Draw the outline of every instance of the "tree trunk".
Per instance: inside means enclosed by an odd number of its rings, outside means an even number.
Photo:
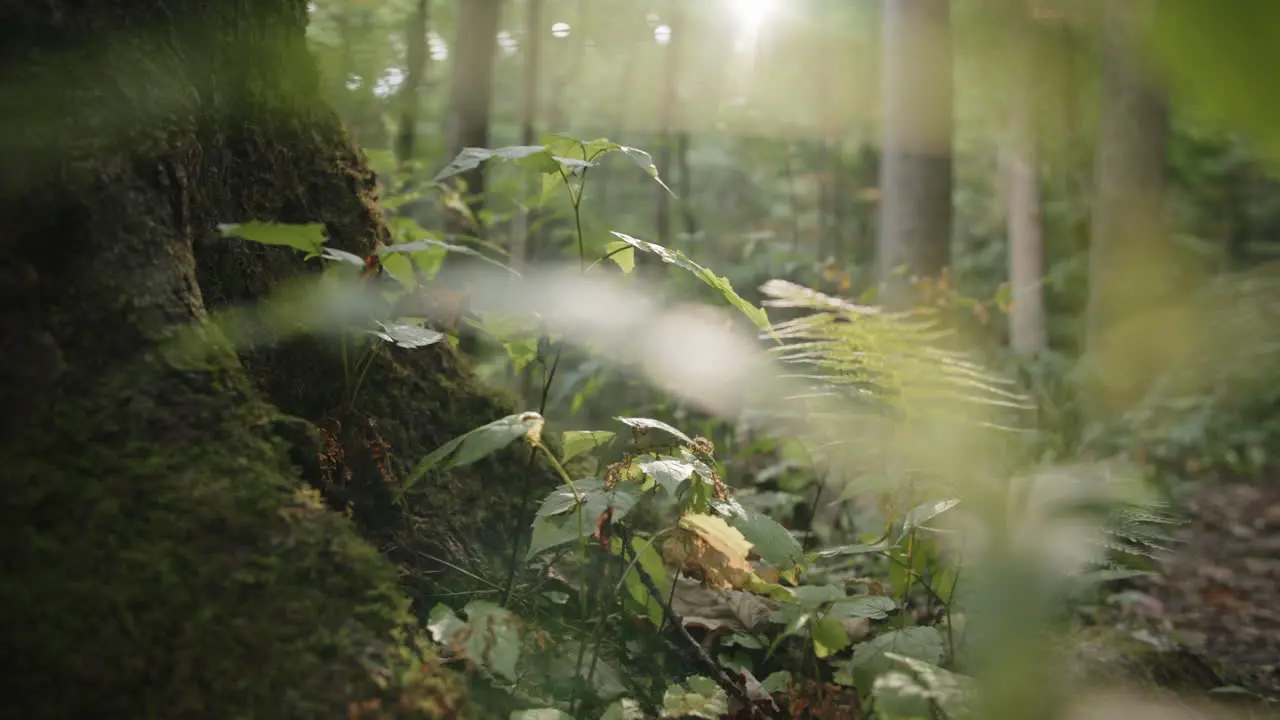
[[[388,714],[412,700],[445,714],[457,696],[442,676],[409,670],[413,655],[393,633],[412,621],[401,593],[426,594],[421,569],[406,562],[399,575],[374,544],[403,561],[512,516],[520,499],[474,477],[427,477],[409,515],[390,502],[388,487],[427,451],[464,430],[511,411],[475,388],[447,346],[378,355],[357,411],[339,412],[341,360],[320,341],[298,341],[198,368],[176,363],[159,343],[219,306],[259,299],[280,280],[315,270],[294,252],[215,238],[216,224],[249,220],[325,223],[333,246],[362,254],[387,235],[373,196],[375,180],[330,110],[323,106],[305,39],[306,3],[299,0],[209,3],[192,0],[119,0],[90,4],[0,2],[0,229],[0,466],[4,466],[2,626],[5,648],[23,661],[7,674],[6,707],[20,717],[346,718],[352,702],[379,699]],[[326,486],[319,454],[345,465]],[[325,505],[349,508],[355,524]],[[380,464],[382,442],[390,446],[390,464]],[[316,426],[330,428],[327,448]]]
[[[523,100],[521,126],[521,145],[533,145],[537,143],[536,124],[538,115],[543,37],[542,16],[543,0],[526,0],[524,55]],[[526,183],[526,201],[528,205],[514,219],[511,253],[512,266],[518,270],[523,269],[530,254],[531,229],[536,221],[534,204],[541,190],[541,184],[539,178],[530,178]]]
[[[1004,155],[1009,266],[1012,308],[1009,320],[1010,345],[1014,353],[1031,358],[1045,349],[1047,340],[1043,285],[1044,267],[1044,246],[1041,216],[1041,196],[1039,170],[1039,120],[1036,83],[1042,79],[1037,71],[1036,27],[1020,4],[1013,10],[1017,16],[1011,27],[1010,80],[1010,128]]]
[[[1093,401],[1114,409],[1141,393],[1142,378],[1156,370],[1146,361],[1158,345],[1139,340],[1129,320],[1150,311],[1168,296],[1169,249],[1161,226],[1168,117],[1165,97],[1139,56],[1138,42],[1154,5],[1148,0],[1136,0],[1125,3],[1107,3],[1105,22],[1105,63],[1099,137],[1095,167],[1095,193],[1089,262],[1090,287],[1086,321],[1086,346],[1098,386],[1094,388]]]
[[[880,279],[886,283],[886,303],[897,307],[909,303],[908,283],[912,277],[937,277],[950,263],[952,164],[953,87],[950,29],[950,0],[886,0],[884,12],[883,143],[880,185],[883,193],[877,250]]]
[[[395,147],[397,160],[402,166],[412,160],[417,133],[418,118],[421,104],[427,66],[427,34],[430,4],[428,0],[417,0],[415,10],[406,25],[407,69],[404,84],[399,90],[400,118]]]
[[[446,135],[449,159],[453,158],[465,147],[488,147],[494,64],[501,11],[501,0],[458,0],[455,41],[451,50],[453,57],[451,92],[451,105]],[[484,180],[483,167],[462,174],[468,194],[476,198],[469,203],[477,213],[483,204]]]

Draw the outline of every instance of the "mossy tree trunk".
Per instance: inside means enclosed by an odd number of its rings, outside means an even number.
[[[360,254],[386,234],[373,194],[373,176],[331,111],[323,106],[305,39],[306,3],[302,0],[137,0],[73,4],[0,1],[0,318],[0,476],[4,489],[0,635],[18,667],[7,673],[6,707],[21,717],[345,717],[352,702],[380,699],[385,710],[407,697],[447,715],[457,696],[411,652],[399,630],[414,623],[404,590],[417,591],[414,558],[509,516],[520,499],[471,478],[431,476],[407,513],[389,501],[388,487],[422,454],[468,428],[512,410],[474,387],[448,347],[380,354],[356,408],[340,408],[341,366],[337,353],[317,342],[300,341],[228,360],[224,367],[197,372],[172,367],[157,348],[174,328],[198,322],[219,305],[259,299],[282,279],[315,269],[292,252],[217,239],[216,223],[251,220],[325,223],[334,245]],[[380,688],[374,677],[397,662],[428,670],[412,687]],[[521,472],[495,472],[511,456],[492,460],[480,473],[522,485]],[[325,480],[320,455],[341,466]],[[503,533],[492,532],[479,540],[505,545]]]

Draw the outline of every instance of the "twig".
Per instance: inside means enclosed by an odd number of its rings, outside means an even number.
[[[712,679],[730,695],[736,698],[746,706],[751,717],[772,720],[772,716],[764,713],[754,702],[744,687],[735,682],[726,672],[689,633],[678,616],[641,563],[635,562],[634,568],[651,596],[661,606],[667,624],[673,627],[677,633],[692,650],[698,660],[711,675]],[[625,528],[617,526],[622,539],[622,545],[625,553],[635,555]],[[778,710],[770,698],[771,710]]]

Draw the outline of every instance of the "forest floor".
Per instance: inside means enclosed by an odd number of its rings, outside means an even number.
[[[1192,484],[1177,493],[1177,505],[1186,522],[1174,533],[1177,540],[1170,553],[1160,561],[1159,574],[1140,583],[1130,607],[1169,633],[1178,643],[1217,669],[1225,681],[1267,698],[1280,702],[1280,482],[1256,483],[1215,481]]]

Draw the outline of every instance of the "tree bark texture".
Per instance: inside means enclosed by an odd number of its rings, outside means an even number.
[[[936,278],[951,262],[953,85],[950,31],[950,0],[886,0],[884,9],[883,142],[880,181],[882,196],[877,252],[880,278],[887,284],[886,302],[898,306],[908,301],[907,282],[911,277]]]
[[[340,409],[342,368],[337,352],[317,341],[296,341],[195,368],[162,352],[164,339],[220,307],[260,299],[279,281],[315,270],[292,251],[220,239],[216,224],[251,220],[324,223],[334,246],[361,254],[388,236],[374,197],[374,176],[323,103],[305,41],[306,3],[301,0],[121,0],[89,4],[0,2],[0,319],[0,459],[5,497],[0,507],[5,572],[0,583],[0,638],[21,664],[7,674],[5,706],[21,717],[346,718],[352,703],[377,702],[390,716],[415,703],[447,716],[458,698],[445,676],[430,672],[398,632],[413,621],[405,594],[425,593],[418,555],[514,513],[520,499],[473,477],[429,476],[406,512],[390,501],[389,486],[425,453],[468,428],[511,411],[478,389],[447,346],[378,355],[356,409]],[[495,458],[481,474],[515,479]],[[325,455],[338,472],[323,473]]]

